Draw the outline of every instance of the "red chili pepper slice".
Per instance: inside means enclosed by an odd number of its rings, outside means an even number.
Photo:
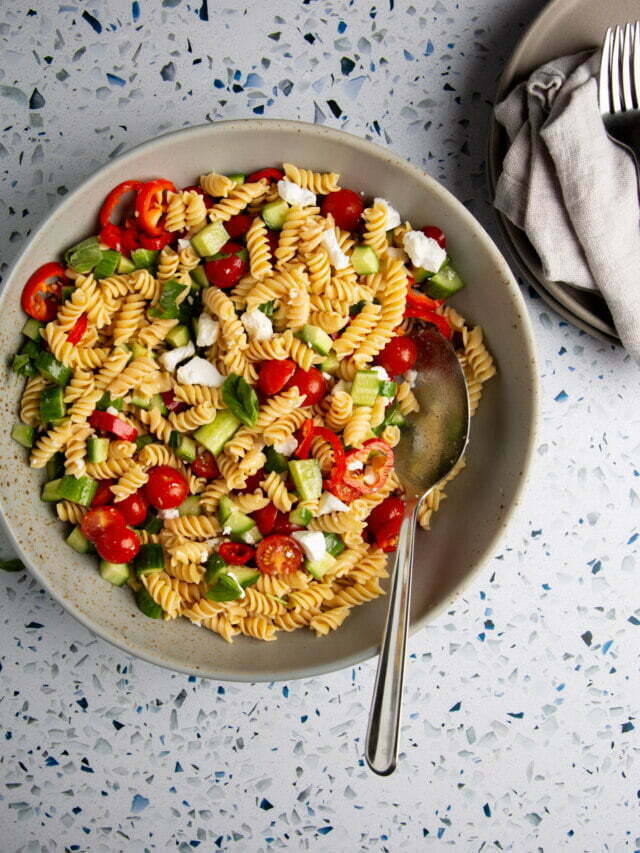
[[[350,504],[351,503],[362,495],[361,491],[352,487],[341,481],[333,483],[326,481],[325,486],[326,490],[330,492],[335,496],[346,504]]]
[[[373,493],[379,490],[385,483],[393,467],[394,461],[393,449],[385,441],[376,438],[367,440],[361,448],[352,450],[346,455],[344,475],[343,479],[345,484],[363,493]],[[354,470],[349,466],[354,462],[361,462],[363,466]],[[375,476],[373,482],[368,482],[366,478],[370,479]]]
[[[166,232],[161,223],[161,219],[164,213],[162,204],[164,191],[176,192],[175,186],[171,181],[164,179],[156,179],[143,184],[138,191],[136,202],[136,211],[139,228],[143,230],[150,236],[160,236]]]
[[[140,236],[138,231],[131,228],[126,228],[122,230],[121,245],[121,249],[120,251],[128,256],[131,251],[140,247],[139,236]]]
[[[127,180],[122,182],[112,189],[105,200],[99,212],[99,224],[103,227],[111,223],[111,215],[123,196],[128,193],[138,191],[142,185],[141,181],[133,180]]]
[[[218,550],[221,557],[228,563],[232,565],[244,565],[255,556],[255,548],[245,544],[228,542],[221,544]]]
[[[89,423],[97,430],[105,432],[110,432],[118,438],[128,441],[135,441],[139,432],[125,421],[105,411],[98,410],[94,410],[89,419]]]
[[[21,297],[21,306],[24,312],[36,320],[48,322],[56,317],[63,284],[68,281],[65,275],[65,269],[60,263],[51,262],[43,265],[30,276],[23,289]]]
[[[442,304],[442,300],[435,300],[412,288],[407,295],[405,311],[403,316],[417,318],[433,324],[445,338],[450,339],[452,335],[452,328],[446,319],[434,310]]]
[[[111,249],[117,251],[121,251],[122,245],[122,239],[123,233],[121,228],[111,223],[107,223],[99,232],[99,238],[100,242],[106,245]]]
[[[310,453],[312,440],[315,432],[315,426],[312,419],[307,419],[302,424],[300,428],[300,437],[298,445],[295,451],[295,456],[299,459],[307,459]]]
[[[141,247],[148,250],[159,250],[163,248],[171,242],[174,235],[169,232],[165,232],[157,236],[151,237],[139,231],[138,238]]]
[[[189,191],[198,193],[199,195],[203,197],[206,209],[209,209],[215,205],[215,200],[212,196],[208,194],[199,186],[195,185],[191,185],[183,189],[183,193]]]
[[[87,313],[83,313],[78,318],[72,327],[67,333],[67,338],[68,342],[75,345],[80,341],[86,331],[88,323],[88,317]]]
[[[246,179],[247,183],[257,182],[263,179],[267,180],[271,183],[280,180],[284,178],[284,172],[278,168],[272,167],[266,167],[249,174]]]

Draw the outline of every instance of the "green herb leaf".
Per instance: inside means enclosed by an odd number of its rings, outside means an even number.
[[[227,407],[241,422],[250,427],[255,426],[258,416],[259,404],[255,390],[240,376],[231,372],[222,386],[222,398]]]
[[[0,561],[0,570],[11,572],[16,572],[24,570],[24,565],[21,560],[17,559],[10,559],[12,560]]]
[[[180,307],[177,303],[177,300],[184,290],[187,289],[188,285],[182,285],[174,279],[171,279],[164,284],[161,295],[156,306],[149,309],[149,315],[161,319],[177,319],[180,315]]]
[[[79,273],[89,273],[102,259],[102,254],[97,237],[91,237],[74,246],[65,252],[65,261],[67,265]]]
[[[275,313],[276,307],[276,303],[275,299],[270,301],[262,304],[258,306],[259,310],[263,312],[266,316],[271,317]]]

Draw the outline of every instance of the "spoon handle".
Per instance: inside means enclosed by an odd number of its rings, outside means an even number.
[[[418,503],[405,512],[399,535],[385,627],[382,641],[366,739],[365,757],[371,770],[380,775],[388,775],[393,772],[396,766],[401,709],[411,593],[411,574]]]

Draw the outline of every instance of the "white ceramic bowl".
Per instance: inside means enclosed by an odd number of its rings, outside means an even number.
[[[452,303],[475,323],[482,323],[499,374],[488,384],[477,416],[473,418],[467,468],[447,491],[448,497],[435,517],[432,531],[418,536],[414,574],[412,629],[422,628],[442,608],[450,604],[454,596],[491,555],[523,488],[531,455],[537,407],[537,379],[532,332],[523,299],[508,266],[489,236],[463,205],[433,179],[385,149],[340,131],[296,122],[251,120],[226,122],[178,131],[147,142],[108,164],[67,197],[36,232],[7,279],[1,299],[0,340],[3,356],[0,483],[1,509],[20,555],[50,594],[89,629],[126,651],[160,665],[196,675],[243,681],[289,679],[323,673],[365,660],[376,653],[384,620],[385,598],[356,608],[340,630],[322,640],[306,630],[280,634],[273,644],[240,637],[230,646],[214,634],[180,619],[169,623],[147,619],[137,609],[130,590],[115,588],[100,579],[94,558],[77,554],[64,543],[62,526],[39,497],[43,475],[27,467],[25,451],[8,437],[24,382],[7,368],[11,353],[18,347],[23,319],[19,295],[28,276],[40,264],[59,257],[61,250],[93,232],[100,203],[113,186],[126,178],[168,177],[178,185],[191,185],[200,174],[213,170],[224,173],[247,172],[282,161],[342,173],[342,185],[389,199],[413,224],[438,224],[447,234],[449,252],[467,284]]]

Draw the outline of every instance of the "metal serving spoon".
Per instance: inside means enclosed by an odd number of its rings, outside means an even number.
[[[470,411],[467,386],[463,372],[452,345],[433,328],[422,330],[417,379],[414,392],[420,404],[420,413],[413,415],[400,443],[395,450],[395,470],[405,490],[406,508],[399,535],[385,627],[382,641],[366,740],[365,757],[370,768],[379,775],[391,774],[396,766],[411,592],[411,577],[415,532],[420,505],[432,489],[445,478],[464,453],[468,439]]]

